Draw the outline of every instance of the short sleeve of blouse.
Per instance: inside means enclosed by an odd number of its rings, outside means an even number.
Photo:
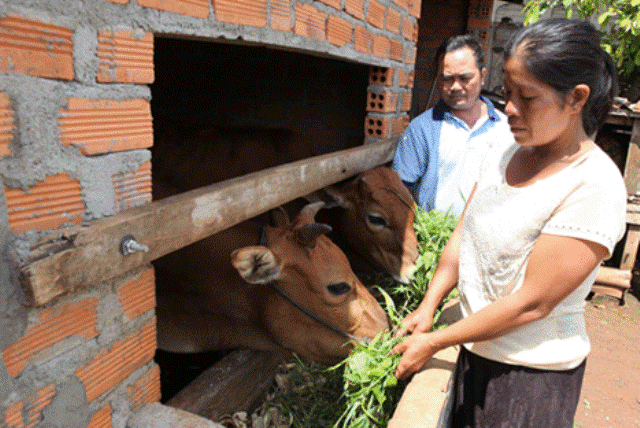
[[[626,191],[622,177],[617,168],[612,162],[610,163],[606,162],[588,162],[587,170],[580,171],[580,175],[585,177],[564,200],[558,207],[542,229],[541,233],[573,237],[598,243],[606,247],[611,255],[616,244],[622,237],[625,231],[626,223]],[[595,163],[600,168],[593,168]]]

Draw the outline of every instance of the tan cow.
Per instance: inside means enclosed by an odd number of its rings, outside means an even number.
[[[324,191],[328,193],[339,208],[319,213],[321,220],[331,225],[336,232],[332,237],[342,248],[346,249],[341,241],[345,242],[350,248],[376,267],[384,271],[400,282],[407,283],[412,277],[416,269],[415,263],[419,255],[417,241],[413,225],[414,219],[414,202],[410,193],[395,172],[386,166],[379,166],[358,175],[354,178],[343,183],[325,188]]]
[[[260,238],[261,225],[248,221],[155,261],[159,278],[157,294],[158,344],[160,349],[173,352],[196,352],[243,347],[265,350],[286,349],[321,362],[332,363],[346,356],[352,347],[347,336],[352,336],[358,339],[371,338],[388,326],[385,312],[354,274],[344,253],[324,234],[331,229],[326,225],[315,223],[314,217],[322,202],[306,206],[291,224],[264,228],[264,237]],[[327,326],[297,308],[274,288],[270,282],[275,282],[284,293],[316,317],[331,325]]]
[[[413,227],[412,197],[395,172],[384,165],[364,172],[349,180],[324,189],[333,199],[332,204],[340,207],[318,213],[320,219],[335,228],[331,238],[347,253],[354,263],[351,253],[355,252],[374,266],[402,282],[408,282],[415,269],[415,261],[418,256],[417,243]],[[185,191],[313,155],[308,147],[292,141],[288,133],[282,130],[199,128],[167,126],[157,132],[153,150],[154,200]],[[291,218],[298,211],[294,210],[289,211]],[[303,202],[292,205],[302,206]]]

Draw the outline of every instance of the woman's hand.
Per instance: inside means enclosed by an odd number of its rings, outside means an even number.
[[[429,331],[433,324],[433,314],[428,311],[418,308],[403,319],[401,323],[404,328],[399,328],[394,336],[401,337],[408,333],[425,333]]]
[[[407,378],[424,367],[424,366],[440,348],[437,345],[433,339],[432,334],[428,333],[414,333],[406,338],[392,349],[392,353],[401,353],[402,357],[396,369],[394,374],[396,378],[401,380]]]

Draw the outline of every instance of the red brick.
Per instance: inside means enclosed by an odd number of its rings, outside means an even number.
[[[390,44],[389,54],[389,58],[396,61],[400,61],[402,60],[403,52],[403,45],[401,41],[396,39],[391,39]]]
[[[136,0],[140,6],[150,8],[186,15],[198,18],[207,18],[209,15],[209,0]]]
[[[6,409],[4,423],[1,427],[12,428],[27,428],[34,427],[40,423],[43,419],[42,410],[51,403],[56,392],[55,388],[55,384],[49,384],[21,401],[10,404]]]
[[[384,27],[385,11],[385,6],[376,0],[370,0],[369,7],[367,15],[367,22],[377,27],[382,29]]]
[[[386,22],[385,27],[388,30],[397,34],[400,34],[400,27],[402,18],[400,13],[394,9],[390,7],[387,12]]]
[[[87,399],[89,403],[102,395],[121,382],[137,370],[151,361],[157,346],[156,341],[155,318],[137,332],[122,341],[114,343],[110,348],[103,348],[88,365],[77,369],[75,373],[85,386]]]
[[[408,0],[394,0],[394,4],[395,4],[404,10],[408,10]]]
[[[368,116],[365,119],[365,136],[368,138],[389,138],[390,122],[390,118],[380,118]]]
[[[421,8],[421,1],[423,0],[408,0],[408,10],[410,15],[416,18],[420,18]]]
[[[391,128],[391,136],[397,136],[403,134],[409,124],[409,115],[402,115],[404,116],[397,117],[392,119]]]
[[[0,20],[0,59],[0,72],[9,73],[15,73],[54,79],[69,80],[74,80],[72,31],[63,27],[51,25],[40,21],[25,19],[15,15],[11,15]]]
[[[127,393],[132,404],[133,411],[138,410],[141,406],[145,404],[159,401],[161,397],[160,388],[160,370],[158,365],[153,364],[150,370],[133,385],[127,386]]]
[[[267,20],[267,0],[212,0],[216,21],[240,25],[245,25],[257,27],[265,27]]]
[[[306,4],[296,3],[295,12],[295,16],[294,33],[298,35],[323,41],[325,40],[325,25],[326,15],[311,5]]]
[[[87,428],[112,428],[111,405],[106,405],[96,412],[91,418],[88,423]]]
[[[402,34],[406,39],[414,42],[418,42],[418,25],[407,18],[403,18],[402,23]]]
[[[4,422],[7,428],[23,428],[24,426],[22,414],[23,410],[23,402],[15,402],[7,407],[5,411]]]
[[[364,20],[365,17],[364,12],[364,0],[346,0],[344,9],[346,13],[360,20]]]
[[[388,58],[389,54],[390,42],[388,38],[382,35],[374,35],[373,39],[372,50],[373,55],[380,58]]]
[[[155,277],[153,267],[144,271],[140,274],[122,285],[118,291],[118,298],[124,313],[129,319],[133,319],[154,308],[156,303],[155,296]]]
[[[372,50],[373,34],[368,30],[360,25],[356,25],[354,33],[354,46],[357,51],[364,53],[371,54]]]
[[[416,46],[410,46],[412,47],[408,47],[405,51],[404,63],[413,65],[414,63],[415,65],[417,51]]]
[[[98,37],[97,55],[99,59],[99,68],[97,72],[97,81],[103,83],[131,83],[148,84],[154,82],[154,65],[153,60],[154,46],[153,33],[147,33],[141,38],[137,37],[130,31],[123,31],[115,32],[107,30],[101,32]]]
[[[291,22],[290,1],[288,0],[271,0],[271,5],[270,9],[271,17],[271,28],[275,30],[284,31],[291,31],[292,26]]]
[[[470,28],[476,28],[487,29],[491,28],[491,23],[490,19],[477,18],[473,17],[469,17],[469,18],[467,22],[467,27]]]
[[[352,27],[350,23],[346,20],[333,15],[329,15],[327,22],[327,40],[328,42],[337,46],[342,46],[352,41]]]
[[[368,92],[367,97],[367,111],[378,112],[382,112],[387,113],[396,111],[397,101],[397,94],[390,92],[384,92],[378,93]]]
[[[21,233],[31,230],[45,230],[54,229],[66,223],[81,223],[84,209],[79,181],[72,179],[66,174],[60,174],[53,176],[47,176],[44,182],[40,183],[26,191],[19,189],[9,189],[5,187],[5,193],[9,218],[9,226],[14,233]]]
[[[375,67],[371,67],[370,70],[369,84],[377,84],[385,86],[393,86],[394,69],[389,68]]]
[[[412,71],[407,74],[402,68],[397,68],[398,74],[398,86],[403,87],[407,87],[412,88],[413,86],[413,80],[414,72]]]
[[[91,100],[80,98],[70,98],[67,109],[61,109],[58,121],[60,136],[63,145],[77,147],[84,155],[93,155],[119,151],[147,148],[151,147],[153,143],[153,135],[150,105],[148,101],[141,99],[119,101],[115,100]]]
[[[39,320],[37,324],[29,329],[20,339],[2,352],[2,358],[10,375],[14,377],[21,373],[29,361],[31,357],[74,335],[81,335],[85,340],[97,336],[97,299],[87,299],[80,302],[67,304],[60,307],[55,306],[43,310],[39,315]]]
[[[340,10],[341,6],[341,0],[320,0],[321,2],[338,10]]]
[[[12,404],[8,406],[5,412],[5,419],[1,427],[14,428],[29,428],[34,427],[44,420],[42,412],[45,407],[51,403],[56,393],[55,384],[49,384],[23,400]]]
[[[7,94],[0,93],[0,158],[11,155],[11,151],[9,147],[13,140],[14,134],[13,134],[16,129],[14,121],[14,112],[12,108],[12,104],[10,98]]]
[[[411,109],[412,99],[412,92],[402,93],[401,107],[401,111],[405,112],[410,110]]]
[[[145,162],[135,171],[121,173],[113,176],[112,181],[116,199],[115,206],[115,211],[119,212],[126,209],[142,205],[151,202],[152,198],[151,162]]]

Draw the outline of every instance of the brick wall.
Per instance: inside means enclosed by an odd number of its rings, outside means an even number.
[[[417,56],[415,66],[415,86],[413,90],[413,99],[410,114],[412,118],[434,105],[438,98],[437,91],[432,92],[437,70],[437,65],[435,61],[435,52],[442,41],[451,36],[468,33],[474,35],[481,43],[485,50],[486,64],[489,64],[488,47],[489,42],[493,5],[493,0],[422,0],[422,13],[418,23],[418,31]]]
[[[349,63],[364,70],[363,93],[350,96],[358,115],[347,115],[334,106],[335,86],[348,87],[341,73],[327,74],[323,83],[290,79],[288,92],[304,91],[313,102],[308,105],[311,117],[322,115],[324,121],[302,124],[309,118],[300,111],[298,125],[317,130],[311,137],[321,151],[399,136],[407,125],[413,84],[421,2],[414,0],[98,0],[75,2],[15,0],[0,5],[0,189],[0,330],[0,427],[125,427],[129,417],[145,403],[159,401],[159,370],[153,359],[155,348],[155,281],[152,266],[139,268],[122,276],[58,298],[41,307],[27,307],[16,275],[18,267],[41,237],[69,226],[83,225],[151,201],[153,163],[150,152],[154,143],[151,85],[156,81],[155,46],[159,38],[174,37],[212,41],[242,42],[254,46],[268,46]],[[263,98],[254,111],[255,117],[278,115]],[[339,146],[325,142],[339,140]]]

